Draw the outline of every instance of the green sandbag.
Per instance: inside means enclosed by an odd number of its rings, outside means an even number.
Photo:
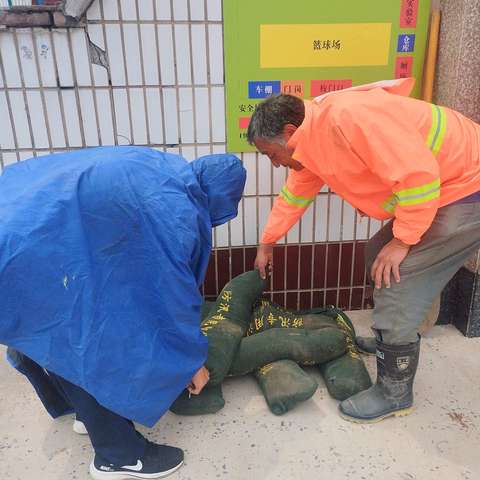
[[[318,385],[306,372],[293,361],[289,360],[280,360],[264,366],[255,373],[257,379],[270,409],[275,415],[281,415],[292,409],[299,403],[312,397],[316,390]]]
[[[254,305],[267,285],[267,281],[262,279],[257,270],[253,270],[236,277],[229,282],[223,289],[209,314],[202,323],[202,330],[208,337],[209,345],[206,366],[210,373],[209,385],[219,385],[226,376],[239,345],[249,326]]]
[[[335,319],[337,310],[333,307],[318,308],[312,310],[294,311],[290,311],[267,300],[262,300],[255,306],[251,324],[246,334],[250,335],[272,328],[298,328],[312,330],[327,327],[339,327]]]
[[[212,414],[217,412],[223,408],[225,404],[222,391],[221,385],[212,386],[208,385],[202,391],[199,395],[191,395],[190,397],[188,390],[184,390],[181,395],[177,398],[171,406],[169,410],[178,415],[193,415]]]
[[[345,355],[339,358],[319,366],[321,372],[329,392],[332,397],[338,400],[343,400],[353,395],[370,387],[372,384],[369,374],[356,346],[355,339],[355,331],[352,323],[345,313],[336,308],[336,321],[340,328],[345,332],[347,340],[347,351]]]
[[[285,328],[315,329],[335,326],[345,332],[347,343],[347,350],[345,355],[319,366],[323,376],[330,395],[335,399],[342,400],[370,387],[371,379],[356,346],[355,339],[355,330],[351,321],[343,311],[332,306],[323,307],[295,312],[288,311],[266,300],[263,300],[257,304],[248,333],[252,334],[266,329],[278,327]]]
[[[304,365],[313,365],[327,362],[344,354],[346,350],[346,341],[345,334],[338,328],[326,327],[322,329],[313,330],[278,328],[272,328],[243,339],[229,371],[229,375],[244,375],[275,361],[288,359]]]
[[[320,371],[324,379],[330,395],[336,399],[342,401],[359,392],[368,389],[372,384],[370,377],[363,361],[360,357],[355,356],[351,353],[348,353],[339,358],[319,366]]]
[[[201,317],[202,323],[204,320],[210,313],[215,306],[216,304],[216,302],[212,301],[205,301],[204,304],[201,305]]]

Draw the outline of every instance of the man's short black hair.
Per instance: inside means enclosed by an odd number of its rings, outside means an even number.
[[[258,105],[250,121],[247,133],[247,139],[250,144],[253,144],[256,138],[260,138],[272,140],[278,137],[282,134],[285,125],[290,124],[299,127],[303,121],[305,116],[305,106],[303,101],[298,97],[286,94],[278,94],[267,98]]]

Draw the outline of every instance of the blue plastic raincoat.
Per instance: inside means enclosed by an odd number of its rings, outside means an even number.
[[[235,217],[247,174],[240,161],[233,155],[210,155],[189,163],[179,156],[139,147],[105,147],[39,157],[6,168],[0,179],[0,342],[25,355],[45,369],[59,375],[89,392],[100,404],[122,416],[149,426],[155,424],[205,361],[208,342],[199,329],[202,299],[199,288],[204,278],[211,248],[211,228]],[[14,365],[22,355],[13,355]]]

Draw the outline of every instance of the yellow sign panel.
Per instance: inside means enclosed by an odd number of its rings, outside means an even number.
[[[353,24],[266,24],[260,25],[260,68],[324,67],[376,66],[387,65],[389,61],[391,30],[391,23],[357,23]]]

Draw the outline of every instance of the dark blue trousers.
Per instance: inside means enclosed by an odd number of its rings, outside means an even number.
[[[147,441],[135,428],[133,422],[122,417],[101,406],[91,395],[81,388],[50,372],[49,376],[56,384],[76,413],[77,419],[83,422],[88,432],[92,444],[96,454],[100,456],[109,463],[120,466],[129,465],[135,465],[139,459],[143,458]]]
[[[89,434],[90,439],[96,454],[109,463],[120,466],[129,465],[135,465],[144,455],[147,440],[135,429],[133,422],[122,417],[101,406],[93,397],[84,390],[59,376],[47,371],[28,357],[12,348],[8,348],[7,357],[12,366],[28,378],[46,409],[53,418],[74,412],[78,420],[83,422]]]
[[[136,431],[133,422],[114,413],[101,406],[89,393],[55,374],[48,372],[50,377],[57,385],[59,389],[73,408],[77,416],[77,420],[82,421],[86,428],[96,454],[101,456],[104,460],[115,465],[135,465],[143,456],[145,452],[146,441],[140,433]]]
[[[104,460],[115,465],[135,465],[144,455],[147,442],[141,434],[136,431],[132,421],[122,417],[101,406],[89,393],[55,374],[48,372],[50,376],[56,383],[74,409],[78,420],[82,421],[86,428],[96,454],[101,456]]]

